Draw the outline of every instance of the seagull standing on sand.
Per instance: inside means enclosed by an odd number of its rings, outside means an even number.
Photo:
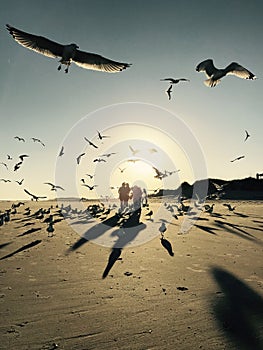
[[[218,84],[219,84],[221,80],[220,79],[227,75],[231,74],[244,79],[255,80],[256,76],[251,72],[239,64],[235,62],[230,63],[227,67],[222,69],[218,69],[214,66],[213,61],[212,59],[208,59],[204,61],[203,61],[196,66],[196,71],[199,72],[203,72],[207,75],[208,79],[204,81],[204,84],[209,87],[214,87]]]
[[[83,68],[111,73],[119,72],[129,67],[131,64],[114,61],[107,58],[101,56],[97,54],[80,51],[78,45],[74,43],[67,45],[63,45],[56,42],[50,40],[44,37],[31,34],[20,30],[8,24],[6,24],[7,29],[14,39],[21,45],[40,54],[53,58],[61,57],[59,67],[58,65],[58,70],[61,70],[62,65],[66,65],[65,73],[68,73],[70,64],[73,62],[77,65]]]

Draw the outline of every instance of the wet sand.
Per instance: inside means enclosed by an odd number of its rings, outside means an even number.
[[[229,201],[238,206],[233,213],[221,204],[225,201],[216,201],[213,214],[203,213],[187,234],[178,234],[183,217],[172,219],[163,237],[172,245],[173,257],[161,242],[159,233],[148,242],[138,246],[116,250],[114,254],[111,249],[85,240],[76,249],[69,251],[81,238],[65,220],[55,223],[53,236],[48,238],[47,225],[41,220],[24,215],[24,209],[27,205],[34,211],[41,207],[47,208],[56,202],[27,202],[17,209],[18,213],[11,216],[11,220],[0,227],[0,294],[1,316],[0,322],[1,336],[0,349],[82,349],[130,349],[134,350],[201,349],[211,350],[224,349],[263,349],[263,301],[262,297],[263,277],[263,201]],[[140,219],[147,227],[150,223],[144,215],[148,212],[144,208]],[[0,202],[0,210],[9,209],[12,202]],[[158,233],[159,223],[154,224],[154,216],[151,228]],[[149,208],[155,211],[157,203],[151,203]],[[107,264],[112,257],[112,265]]]

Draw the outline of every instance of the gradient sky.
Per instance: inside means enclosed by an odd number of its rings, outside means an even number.
[[[84,0],[43,1],[37,0],[14,1],[1,1],[0,24],[0,68],[1,72],[0,111],[1,124],[0,133],[0,162],[8,163],[9,171],[0,163],[0,178],[11,179],[11,183],[0,182],[0,199],[26,199],[25,188],[36,194],[53,198],[54,194],[44,182],[55,182],[58,152],[76,127],[82,126],[79,138],[69,154],[75,157],[85,149],[84,135],[96,142],[96,130],[112,132],[111,137],[100,144],[100,150],[95,154],[89,154],[89,160],[107,150],[126,150],[122,157],[116,158],[112,167],[103,168],[103,164],[97,169],[112,186],[119,186],[124,177],[118,176],[117,170],[131,156],[128,146],[157,149],[159,158],[143,155],[143,175],[149,165],[149,177],[152,165],[160,166],[160,170],[180,170],[177,175],[170,176],[166,186],[173,187],[184,181],[192,182],[203,175],[195,172],[197,159],[185,149],[191,146],[196,149],[196,141],[202,151],[204,163],[200,166],[207,169],[207,177],[229,179],[249,177],[263,171],[262,157],[263,139],[262,58],[263,6],[262,1],[220,1],[171,0],[155,1],[98,0],[94,1]],[[57,61],[26,49],[13,40],[5,27],[6,23],[27,32],[43,36],[63,44],[77,43],[81,50],[97,53],[120,62],[133,63],[130,68],[120,73],[110,74],[83,69],[73,64],[68,75],[57,71]],[[195,71],[196,65],[206,58],[213,58],[216,67],[221,68],[235,61],[252,71],[258,79],[254,81],[247,81],[233,76],[225,77],[216,88],[207,88],[203,83],[206,75]],[[184,77],[190,79],[190,83],[182,83],[173,87],[173,99],[169,102],[165,91],[170,85],[159,80],[166,77]],[[159,136],[150,138],[151,128],[145,131],[139,123],[146,121],[166,137],[168,128],[174,140],[171,146]],[[135,116],[130,108],[130,102],[149,106],[149,111],[159,109],[159,113],[150,119],[144,115],[144,108]],[[76,183],[87,172],[92,172],[91,163],[83,171],[74,164],[72,183]],[[31,155],[15,174],[12,167],[22,152]],[[107,106],[125,104],[123,119],[114,119],[115,109]],[[179,136],[178,121],[182,122],[192,135],[192,139],[184,138],[184,134]],[[158,186],[153,172],[147,188]],[[138,123],[138,134],[131,128],[126,131],[128,123]],[[31,137],[41,138],[47,147],[32,142]],[[23,144],[14,139],[16,135],[24,137],[27,143]],[[231,164],[230,160],[245,154],[244,159]],[[249,131],[251,137],[244,143],[245,129]],[[139,166],[133,175],[140,181]],[[82,188],[80,194],[89,197],[90,193]],[[23,187],[13,181],[24,179]],[[108,115],[99,113],[109,107]],[[7,153],[13,157],[12,161],[7,161]],[[121,134],[124,138],[117,140],[115,135]],[[62,183],[56,184],[67,186],[59,174]],[[170,116],[174,114],[174,126]],[[160,160],[168,159],[165,164]]]

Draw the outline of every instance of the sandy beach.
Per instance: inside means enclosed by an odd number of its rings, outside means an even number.
[[[263,349],[263,301],[262,297],[263,277],[262,257],[263,201],[228,201],[237,207],[232,213],[222,204],[226,201],[215,201],[213,214],[203,212],[192,228],[185,234],[178,234],[183,217],[171,218],[164,236],[172,247],[173,255],[161,243],[158,231],[160,224],[147,220],[145,207],[141,216],[141,222],[146,226],[151,223],[152,230],[156,230],[156,237],[141,245],[124,248],[113,253],[112,249],[83,239],[79,245],[81,237],[65,219],[55,223],[53,235],[48,237],[47,225],[43,220],[24,215],[27,205],[33,212],[41,207],[45,209],[53,206],[50,212],[56,213],[55,202],[27,202],[17,209],[17,214],[11,215],[11,220],[0,227],[0,259],[1,349],[46,349],[88,350],[117,349],[148,350],[187,349],[217,350],[222,349]],[[1,202],[0,207],[1,212],[11,207],[12,202]],[[150,203],[150,209],[155,211],[157,203]]]

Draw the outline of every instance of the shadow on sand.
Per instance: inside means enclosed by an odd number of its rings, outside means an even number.
[[[236,349],[249,350],[253,349],[258,350],[263,349],[263,343],[262,332],[260,337],[260,330],[262,329],[263,319],[263,298],[247,285],[232,274],[222,268],[214,267],[212,270],[212,274],[224,294],[212,302],[217,322],[229,339],[236,345]]]
[[[41,243],[43,241],[41,240],[37,240],[35,241],[34,241],[28,244],[21,247],[13,252],[9,254],[4,256],[5,257],[0,258],[0,260],[3,260],[10,257],[14,256],[16,254],[25,250],[33,247]]]

